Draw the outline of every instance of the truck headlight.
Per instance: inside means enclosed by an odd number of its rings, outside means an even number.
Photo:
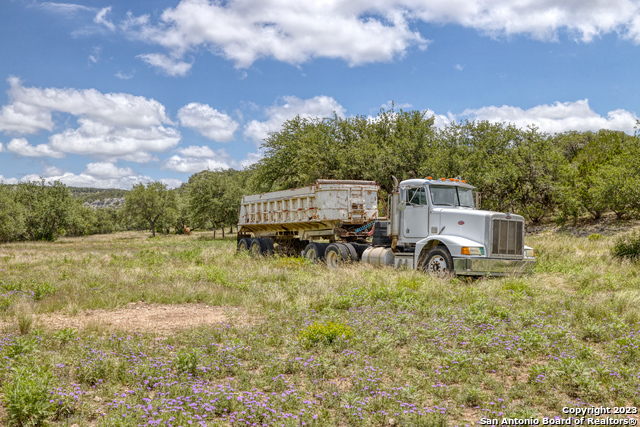
[[[462,247],[461,250],[461,255],[484,255],[484,248],[482,247]]]
[[[525,257],[528,258],[535,258],[535,250],[533,249],[526,249],[525,252]]]

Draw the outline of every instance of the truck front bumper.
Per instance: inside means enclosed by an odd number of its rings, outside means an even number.
[[[530,272],[535,263],[535,259],[514,260],[492,259],[470,258],[456,258],[454,261],[454,270],[456,275],[465,275],[469,276],[480,275],[501,276],[526,274]]]

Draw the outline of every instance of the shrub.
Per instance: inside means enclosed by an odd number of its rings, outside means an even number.
[[[313,345],[319,343],[323,343],[330,344],[339,337],[348,338],[353,335],[353,331],[347,326],[343,324],[330,321],[324,324],[322,324],[315,322],[300,332],[299,339],[306,345]]]
[[[48,282],[42,282],[40,283],[36,283],[33,290],[33,296],[34,300],[38,301],[49,295],[55,294],[56,290],[56,286]]]
[[[617,239],[611,251],[613,257],[620,259],[628,259],[636,262],[640,256],[640,232],[636,231],[622,236]]]
[[[3,390],[4,394],[3,398],[8,415],[9,425],[18,426],[38,426],[43,425],[48,417],[54,413],[53,403],[50,402],[51,395],[49,388],[52,377],[51,373],[38,366],[18,366],[12,370],[11,380],[3,385]]]
[[[35,351],[37,344],[37,340],[33,337],[21,337],[16,338],[10,345],[6,347],[4,352],[7,357],[11,358],[15,358],[29,354]]]
[[[90,359],[85,359],[80,362],[79,366],[76,367],[76,377],[78,381],[91,386],[98,384],[107,380],[115,371],[115,367],[113,361],[110,359],[100,357],[94,360]]]
[[[63,345],[75,339],[77,335],[77,331],[75,329],[71,328],[63,328],[54,334],[53,337],[59,340],[61,344],[62,345]]]
[[[590,234],[588,237],[589,240],[593,241],[602,239],[603,236],[601,234],[595,233],[594,234]]]
[[[194,375],[196,374],[198,363],[198,356],[195,351],[189,352],[180,351],[176,356],[175,360],[175,364],[176,368],[179,372],[185,372]]]

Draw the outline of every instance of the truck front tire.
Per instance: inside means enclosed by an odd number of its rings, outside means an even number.
[[[442,278],[442,279],[452,277],[454,276],[453,264],[453,260],[447,248],[443,246],[436,246],[427,252],[424,262],[421,267],[423,271],[433,277]]]

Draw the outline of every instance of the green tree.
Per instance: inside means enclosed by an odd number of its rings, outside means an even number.
[[[25,234],[25,213],[23,207],[15,201],[17,187],[13,186],[0,184],[0,242],[6,242],[20,240]]]
[[[16,202],[22,205],[24,210],[25,226],[25,232],[30,240],[55,240],[59,235],[64,233],[65,229],[71,217],[73,201],[71,194],[65,185],[58,180],[48,185],[43,178],[40,182],[33,182],[18,184],[16,194]]]
[[[247,189],[247,182],[253,171],[236,171],[232,169],[227,170],[203,171],[191,176],[188,182],[188,206],[190,214],[195,226],[201,228],[211,228],[216,229],[221,226],[224,237],[224,227],[228,226],[232,229],[233,225],[238,223],[239,210],[242,194],[249,194],[253,191]]]
[[[634,172],[625,166],[634,162],[634,148],[638,143],[637,138],[627,135],[623,132],[606,130],[602,130],[596,133],[586,132],[584,137],[587,141],[573,159],[572,166],[576,171],[576,192],[584,209],[590,213],[595,219],[599,219],[601,215],[611,208],[609,204],[609,196],[603,183],[603,171],[610,166],[616,166],[616,164],[628,170],[629,176],[633,176]],[[610,179],[614,179],[616,175],[612,170],[608,170],[607,175]]]
[[[176,199],[175,192],[168,190],[166,185],[160,182],[156,181],[147,184],[146,186],[142,183],[136,184],[125,196],[125,200],[124,211],[128,217],[134,221],[142,221],[147,223],[152,232],[154,238],[156,234],[156,227],[161,225],[163,220],[171,219],[176,213]]]
[[[98,219],[95,210],[92,208],[84,205],[81,200],[76,198],[73,201],[69,220],[67,225],[66,232],[66,236],[83,236],[93,234],[95,234],[96,223]]]

